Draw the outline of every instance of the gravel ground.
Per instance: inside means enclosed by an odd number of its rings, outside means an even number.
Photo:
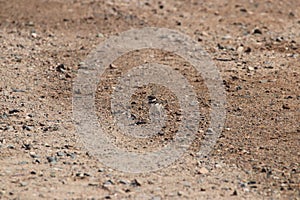
[[[0,0],[0,176],[0,199],[187,199],[300,199],[300,43],[300,1],[294,0],[283,2],[274,0],[262,1],[255,0],[225,1],[212,0],[194,1],[179,1],[163,0],[159,1],[139,0],[130,1],[120,0],[101,1],[91,0]],[[123,56],[114,62],[120,72],[138,64],[154,60],[171,65],[188,78],[203,101],[199,106],[203,111],[204,119],[196,139],[184,156],[170,166],[155,172],[136,174],[124,173],[105,166],[87,151],[75,130],[72,113],[72,86],[81,63],[91,51],[108,38],[131,28],[162,27],[180,31],[197,41],[210,55],[221,74],[226,91],[227,102],[226,109],[227,113],[225,127],[215,147],[208,158],[200,159],[196,156],[202,136],[209,124],[208,114],[210,107],[208,92],[200,77],[196,78],[189,65],[184,65],[185,60],[161,51],[151,50],[132,52]],[[168,124],[164,134],[150,140],[133,140],[119,133],[111,132],[117,145],[129,150],[146,151],[161,147],[171,139],[179,123],[171,120]],[[99,121],[107,128],[114,125],[110,114],[109,97],[112,86],[115,82],[108,79],[99,83],[96,98],[96,104]],[[167,89],[151,86],[140,89],[131,100],[137,102],[131,111],[141,119],[145,119],[150,105],[143,107],[150,100],[146,98],[154,90],[158,91],[156,95],[163,102],[175,98]],[[169,110],[167,114],[174,117],[172,110],[179,109],[176,101],[167,105]],[[114,78],[117,74],[108,70],[105,76]]]

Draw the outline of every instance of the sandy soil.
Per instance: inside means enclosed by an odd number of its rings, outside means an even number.
[[[128,1],[123,0],[107,1],[85,0],[0,0],[0,172],[0,199],[212,199],[300,199],[300,27],[300,1],[296,0],[283,1],[234,0],[173,1],[169,0],[153,1],[142,0]],[[80,64],[93,49],[107,38],[133,28],[150,27],[148,26],[175,29],[193,38],[208,52],[221,73],[227,96],[227,116],[224,130],[210,156],[206,159],[199,160],[196,155],[201,139],[201,133],[188,152],[173,165],[156,172],[140,174],[129,174],[110,169],[100,162],[85,149],[74,127],[72,112],[72,84],[76,76]],[[181,68],[180,59],[160,52],[152,52],[156,56],[148,58],[149,52],[134,52],[119,59],[115,63],[121,70],[136,64],[135,56],[150,60],[153,59],[172,64],[188,77],[199,93],[206,90],[201,81],[192,79],[193,73],[189,67]],[[165,134],[150,141],[127,139],[119,134],[114,135],[121,138],[116,144],[125,148],[144,151],[148,148],[159,148],[170,139],[177,126],[175,122],[169,121]],[[107,127],[114,124],[110,118],[109,103],[109,91],[100,90],[105,84],[109,88],[114,82],[107,81],[99,84],[96,102],[98,110],[99,121]],[[139,109],[145,99],[151,92],[152,86],[140,90],[132,99],[138,102],[132,112],[142,118],[147,114],[147,110]],[[156,89],[161,100],[174,98],[171,93],[160,88]],[[208,112],[210,106],[208,96],[204,94],[203,101],[199,106]],[[176,110],[178,106],[176,102],[168,106]],[[204,121],[201,128],[205,131],[208,122]]]

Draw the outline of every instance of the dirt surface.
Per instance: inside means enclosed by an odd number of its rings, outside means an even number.
[[[256,0],[226,1],[211,0],[207,1],[142,1],[50,0],[0,0],[0,175],[0,199],[214,199],[300,199],[300,43],[300,1],[296,0],[284,1],[260,1]],[[206,89],[200,77],[196,77],[191,68],[176,56],[152,50],[131,53],[114,62],[120,71],[128,69],[140,62],[156,60],[173,66],[188,78],[202,100],[198,106],[203,109],[204,120],[196,139],[189,151],[173,165],[156,172],[140,174],[123,173],[107,167],[101,163],[85,149],[74,127],[72,112],[72,85],[81,63],[92,50],[109,37],[130,29],[144,27],[163,27],[180,31],[196,40],[209,54],[221,73],[227,96],[227,116],[224,130],[209,158],[199,160],[196,154],[202,134],[206,131],[209,117],[205,117],[209,111],[210,105]],[[151,148],[159,148],[169,141],[177,128],[176,115],[178,104],[168,89],[149,86],[139,90],[131,100],[138,102],[131,108],[138,120],[147,120],[147,96],[155,94],[167,109],[170,117],[163,134],[150,141],[129,139],[116,132],[116,145],[136,151],[147,151]],[[99,82],[96,102],[98,110],[99,121],[106,127],[113,126],[108,105],[113,81]],[[106,76],[114,76],[114,72],[107,71]]]

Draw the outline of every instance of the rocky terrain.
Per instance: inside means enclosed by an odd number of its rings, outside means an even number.
[[[98,0],[0,0],[0,191],[0,199],[184,199],[300,199],[300,8],[300,1],[254,0],[225,1],[211,0],[160,1],[140,0],[112,0],[106,1]],[[189,36],[199,43],[208,53],[220,72],[226,91],[226,120],[225,127],[209,157],[200,160],[196,155],[202,132],[187,153],[172,165],[161,170],[149,173],[133,174],[117,171],[98,161],[84,146],[74,127],[72,105],[72,87],[80,65],[92,50],[108,38],[130,29],[138,29],[145,27],[159,27],[177,30]],[[182,68],[180,59],[175,56],[166,61],[164,52],[150,50],[138,52],[134,55],[147,60],[155,59],[172,64],[189,77],[193,76],[189,68]],[[99,120],[107,126],[112,125],[107,104],[97,103]],[[148,145],[147,141],[131,140],[124,137],[119,145],[129,149],[142,148]],[[114,63],[122,69],[122,63],[131,66],[137,62],[133,53],[121,58]],[[206,91],[201,81],[191,79],[198,92]],[[149,89],[146,88],[134,97],[138,102],[142,102]],[[153,148],[158,148],[167,141],[159,137],[152,142]],[[204,102],[198,106],[209,109],[209,97],[204,95]],[[160,91],[161,99],[173,98],[172,94]],[[96,102],[109,94],[99,90]],[[140,103],[133,110],[142,117],[147,113],[139,112]],[[177,124],[170,122],[170,135]],[[203,122],[203,131],[207,128],[209,120]],[[99,88],[104,85],[114,84],[113,82],[99,83]],[[149,51],[156,56],[149,57]]]

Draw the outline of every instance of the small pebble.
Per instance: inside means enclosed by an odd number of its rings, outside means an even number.
[[[28,164],[28,162],[26,161],[22,161],[17,164],[22,165]]]
[[[70,158],[75,159],[76,158],[76,154],[74,153],[67,153],[67,156],[72,157]]]
[[[262,32],[259,28],[255,28],[252,32],[254,33],[252,34],[262,34]]]
[[[285,109],[290,109],[289,105],[287,104],[283,104],[282,108]]]
[[[39,156],[34,152],[29,152],[29,155],[33,158],[38,158]]]
[[[232,196],[237,196],[237,191],[235,189],[234,192],[233,191]]]
[[[131,182],[131,186],[136,187],[137,187],[141,186],[141,182],[139,180],[135,179]]]
[[[34,38],[37,38],[37,33],[33,32],[32,34],[31,32],[31,36]]]
[[[15,149],[15,146],[10,144],[6,146],[8,147],[6,148],[11,149]]]
[[[102,172],[106,171],[102,168],[98,169],[98,172]]]
[[[58,64],[56,67],[56,71],[61,72],[63,72],[63,74],[66,70],[65,65],[63,64]]]
[[[57,152],[57,156],[60,156],[61,157],[66,155],[62,152]]]
[[[56,178],[56,173],[55,172],[51,172],[50,175],[50,177],[54,178],[55,176]]]
[[[250,66],[248,68],[249,71],[253,71],[255,68]]]
[[[20,182],[20,186],[23,187],[28,185],[28,183],[26,182]]]
[[[105,187],[109,186],[114,185],[114,182],[112,180],[108,180],[104,182],[103,185]]]
[[[32,127],[27,125],[24,125],[22,126],[23,130],[30,131],[32,130]]]
[[[13,110],[9,110],[9,114],[14,114],[20,112],[20,110],[16,109],[11,109]]]
[[[242,53],[244,49],[244,47],[243,46],[239,46],[237,49],[237,53],[239,54],[243,54]]]
[[[97,182],[92,182],[87,184],[89,185],[87,186],[99,186],[99,183]]]
[[[99,33],[95,36],[98,38],[103,38],[105,36],[101,33]]]
[[[124,180],[120,180],[119,183],[126,185],[128,184],[128,181]]]
[[[201,167],[203,168],[200,168],[198,172],[201,174],[205,174],[209,173],[208,169],[204,168],[206,167]]]
[[[33,175],[37,174],[36,171],[33,170],[29,173]]]
[[[47,157],[46,157],[48,162],[51,163],[52,163],[52,164],[57,162],[57,158],[54,156],[49,156]]]

